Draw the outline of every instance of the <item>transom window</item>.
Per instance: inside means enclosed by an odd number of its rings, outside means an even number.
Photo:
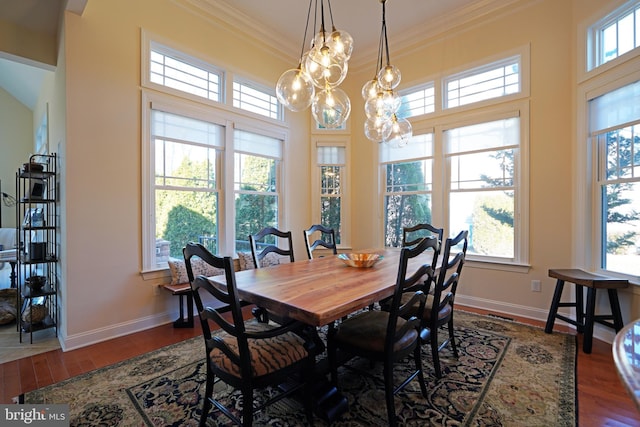
[[[449,77],[444,80],[444,91],[445,95],[444,104],[444,108],[452,108],[520,92],[520,57],[515,57],[463,72]]]
[[[238,108],[258,114],[275,119],[282,119],[282,109],[275,95],[274,90],[261,87],[254,83],[236,80],[233,84],[233,106]]]
[[[590,27],[589,31],[590,35],[590,44],[589,48],[592,53],[592,60],[589,69],[592,69],[602,65],[640,46],[640,2],[634,1],[628,3]]]
[[[152,42],[150,55],[149,78],[151,82],[173,89],[217,102],[222,102],[222,92],[223,72],[207,64],[200,63],[194,58],[190,58],[170,48]]]
[[[397,115],[402,118],[407,118],[432,113],[435,111],[435,94],[434,83],[430,82],[422,87],[412,88],[406,92],[400,92],[402,103]]]

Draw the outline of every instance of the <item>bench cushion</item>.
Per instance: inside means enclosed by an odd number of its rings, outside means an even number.
[[[184,260],[176,259],[170,259],[168,262],[169,268],[171,272],[171,285],[184,284],[188,284],[189,282],[186,270],[186,266]],[[224,274],[224,270],[213,267],[202,260],[194,257],[191,262],[194,277],[201,275],[208,277]]]

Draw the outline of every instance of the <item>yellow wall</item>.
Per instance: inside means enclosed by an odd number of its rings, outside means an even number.
[[[177,48],[204,59],[267,84],[274,84],[281,72],[295,64],[285,63],[269,48],[250,41],[215,19],[179,6],[179,2],[164,0],[89,1],[82,16],[66,13],[63,53],[48,98],[39,100],[55,105],[53,149],[60,151],[63,168],[63,240],[62,341],[68,349],[172,320],[177,301],[165,294],[155,295],[155,285],[162,279],[144,280],[141,273],[141,140],[140,36],[142,28],[169,41]],[[520,4],[457,28],[444,36],[424,40],[405,51],[392,51],[393,63],[402,69],[404,86],[528,44],[531,54],[530,153],[530,270],[524,273],[468,267],[464,274],[458,301],[506,312],[544,319],[551,299],[554,284],[547,276],[548,268],[573,266],[574,170],[577,26],[605,5],[620,5],[620,0],[523,0]],[[381,241],[375,145],[362,136],[363,111],[360,89],[374,68],[373,62],[366,70],[351,70],[343,86],[352,99],[351,137],[352,157],[352,246],[356,249],[374,246]],[[286,149],[286,201],[287,227],[294,232],[296,253],[304,254],[301,230],[310,224],[309,113],[287,114],[291,119],[290,139]],[[628,321],[639,315],[634,301],[627,292],[623,297],[623,317]],[[533,279],[542,281],[542,293],[532,293],[529,286]]]
[[[0,89],[0,180],[2,184],[2,191],[15,197],[16,172],[21,165],[28,160],[29,155],[33,152],[33,112],[3,89]],[[4,205],[0,199],[0,208],[2,212],[2,227],[15,227],[15,209]]]
[[[71,347],[93,339],[97,339],[170,320],[167,311],[175,311],[177,300],[163,293],[158,295],[153,294],[159,279],[144,281],[141,275],[141,139],[140,37],[142,29],[171,42],[174,47],[231,70],[246,70],[247,75],[267,84],[274,84],[282,71],[292,65],[277,60],[268,49],[259,48],[234,34],[213,19],[204,19],[201,14],[194,14],[170,1],[146,0],[89,1],[82,16],[66,13],[66,67],[67,129],[65,145],[66,176],[64,182],[66,194],[66,290],[63,296],[66,300],[66,339]],[[308,222],[308,116],[299,114],[293,119],[286,159],[304,159],[286,162],[286,197],[287,225],[293,230],[302,230]],[[300,233],[295,252],[305,254]]]

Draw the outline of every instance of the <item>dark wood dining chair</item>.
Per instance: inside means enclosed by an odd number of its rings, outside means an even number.
[[[412,246],[416,244],[424,237],[433,236],[437,236],[439,241],[442,242],[444,232],[444,228],[439,228],[428,223],[421,223],[410,227],[403,227],[403,233],[402,246]]]
[[[337,247],[335,234],[335,230],[324,226],[320,224],[314,224],[310,228],[303,230],[305,245],[309,259],[313,259],[313,252],[319,247],[327,249],[332,251],[333,255],[337,255]],[[313,239],[315,234],[319,232],[318,238]]]
[[[249,235],[249,239],[253,261],[256,268],[262,268],[267,266],[265,259],[271,252],[280,256],[289,257],[290,262],[294,262],[294,255],[291,231],[282,231],[274,227],[266,227],[255,234]],[[285,239],[287,243],[287,247],[280,247],[278,244],[278,239]]]
[[[468,242],[468,230],[463,230],[456,237],[446,239],[442,251],[442,263],[436,267],[436,272],[427,286],[433,285],[433,289],[425,289],[427,300],[423,313],[423,325],[422,342],[430,344],[435,374],[438,379],[442,377],[442,371],[439,358],[439,352],[450,343],[454,356],[458,357],[454,331],[454,307],[455,297],[465,260]],[[448,338],[440,343],[438,337],[439,329],[446,325],[448,330]]]
[[[212,405],[238,425],[251,426],[255,412],[300,390],[309,424],[313,424],[312,403],[312,380],[314,375],[316,350],[312,334],[308,335],[309,327],[299,322],[291,322],[284,326],[277,326],[258,322],[254,319],[245,322],[237,290],[232,257],[216,257],[200,244],[189,242],[183,250],[187,273],[202,327],[204,339],[207,371],[205,394],[199,426],[205,426]],[[214,397],[213,389],[217,378],[242,392],[242,407],[240,417]],[[194,277],[191,261],[195,256],[214,267],[224,269],[226,284],[225,290],[216,287],[204,276]],[[254,409],[254,390],[269,387],[273,390],[278,390],[277,386],[285,383],[290,387]],[[208,298],[212,297],[223,304],[205,308],[203,303],[204,294]],[[221,329],[219,333],[212,333],[212,329]],[[291,386],[291,379],[295,379],[295,385]]]
[[[327,341],[328,357],[332,382],[337,385],[338,363],[356,356],[375,362],[382,362],[387,413],[389,426],[397,426],[394,401],[394,395],[417,377],[423,396],[427,397],[427,392],[422,368],[420,339],[421,325],[420,319],[426,298],[424,293],[419,290],[413,293],[411,298],[405,304],[401,303],[404,288],[415,286],[432,267],[428,264],[421,264],[416,267],[412,265],[412,273],[407,271],[409,260],[415,258],[429,248],[437,248],[437,237],[423,239],[415,246],[401,249],[397,278],[388,311],[378,310],[363,311],[344,320],[336,326],[329,329]],[[394,363],[413,355],[415,368],[399,386],[394,386]],[[416,316],[406,316],[407,311],[418,306]]]
[[[282,231],[274,227],[266,227],[255,234],[249,235],[249,240],[254,264],[257,269],[270,266],[279,257],[288,257],[290,262],[294,262],[294,255],[291,231]],[[263,323],[267,323],[271,319],[281,324],[286,323],[290,319],[270,313],[263,307],[254,307],[253,312],[254,316]],[[284,239],[287,243],[286,247],[282,247],[278,246],[278,239]]]

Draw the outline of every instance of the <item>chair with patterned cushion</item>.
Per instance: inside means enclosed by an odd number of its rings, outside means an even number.
[[[256,233],[249,236],[251,252],[255,268],[263,268],[271,265],[271,260],[288,257],[290,262],[294,262],[294,255],[291,231],[282,231],[272,227],[267,227]],[[264,307],[256,307],[253,311],[254,316],[262,322],[267,323],[270,318],[279,323],[283,323],[289,320],[268,312]],[[284,248],[278,245],[278,239],[284,239],[287,244]]]
[[[277,326],[244,319],[237,291],[233,261],[230,257],[219,257],[212,254],[202,245],[190,242],[183,250],[188,275],[204,336],[207,371],[205,395],[200,422],[200,426],[205,426],[210,411],[213,405],[238,425],[252,426],[254,412],[300,390],[309,424],[313,424],[312,403],[312,381],[314,373],[316,350],[312,334],[307,326],[298,322],[291,322],[284,326]],[[217,400],[212,392],[217,378],[242,392],[242,406],[240,415]],[[227,284],[224,290],[216,287],[203,275],[194,277],[192,261],[199,258],[214,267],[224,269]],[[287,383],[287,387],[258,407],[254,409],[254,390],[269,387],[278,391],[278,385]],[[223,304],[205,308],[202,299],[212,297]],[[219,328],[221,332],[213,334],[211,330]],[[291,386],[293,378],[295,385]]]
[[[414,226],[408,227],[403,227],[403,235],[402,246],[412,246],[416,244],[424,237],[433,236],[437,236],[440,242],[443,238],[444,229],[438,228],[428,223],[421,223]]]
[[[309,259],[313,259],[313,252],[318,248],[324,248],[332,251],[333,255],[337,255],[337,247],[336,243],[335,230],[316,223],[309,228],[304,230],[303,229],[305,245]],[[314,241],[314,236],[317,232],[317,237]]]
[[[411,273],[408,267],[410,260],[417,257],[427,249],[437,247],[437,237],[423,239],[414,246],[401,249],[397,278],[392,299],[389,306],[389,311],[377,310],[364,311],[345,319],[336,326],[329,329],[327,344],[329,365],[333,383],[337,385],[338,364],[357,356],[376,362],[383,362],[386,405],[389,425],[393,426],[397,425],[395,412],[394,395],[417,377],[423,396],[428,397],[421,362],[420,321],[426,298],[422,291],[417,290],[405,304],[401,304],[404,289],[419,284],[420,280],[432,267],[428,264],[412,262]],[[397,388],[394,384],[394,364],[412,355],[416,367]],[[406,316],[406,311],[418,306],[417,316]]]
[[[468,230],[463,230],[455,237],[446,239],[442,252],[442,262],[433,278],[430,282],[433,283],[433,289],[425,289],[425,293],[429,293],[423,315],[423,330],[422,341],[430,344],[436,377],[441,379],[442,373],[439,358],[439,352],[450,343],[453,353],[457,359],[458,355],[454,331],[454,305],[455,297],[465,260],[468,241]],[[448,329],[448,338],[439,343],[438,335],[439,329],[446,325]]]

